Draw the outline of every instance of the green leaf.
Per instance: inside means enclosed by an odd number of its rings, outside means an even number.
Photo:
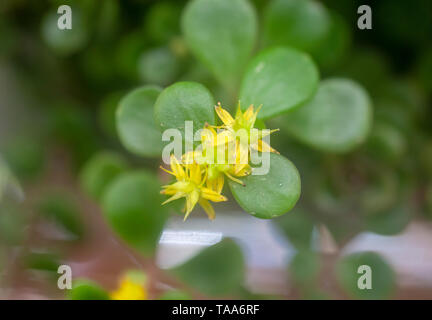
[[[266,9],[264,15],[264,35],[266,44],[271,45],[278,45],[289,46],[308,51],[310,51],[322,43],[330,29],[331,23],[330,17],[325,7],[319,2],[308,0],[273,0]]]
[[[158,43],[166,43],[174,37],[180,33],[179,23],[181,14],[181,5],[177,3],[165,1],[157,1],[159,2],[154,2],[154,4],[147,12],[145,20],[145,28],[146,32],[151,39]]]
[[[107,291],[105,290],[96,283],[92,281],[83,279],[78,279],[73,282],[73,289],[69,290],[67,295],[69,300],[109,300],[110,298]]]
[[[241,86],[240,97],[243,106],[247,107],[251,104],[257,106],[262,105],[262,109],[258,115],[259,118],[264,119],[269,118],[288,111],[300,105],[310,98],[315,92],[318,85],[319,77],[318,71],[314,63],[308,55],[299,51],[288,48],[274,48],[263,52],[253,59],[248,67]]]
[[[401,233],[408,225],[412,218],[411,211],[408,206],[404,205],[397,205],[388,209],[377,212],[371,213],[366,216],[366,229],[378,234],[387,235],[395,235]]]
[[[285,116],[283,129],[287,129],[290,133],[304,143],[320,150],[332,152],[346,152],[351,150],[365,141],[370,130],[372,119],[372,111],[371,102],[367,93],[364,89],[355,82],[345,79],[330,79],[322,82],[314,98],[297,110]]]
[[[45,145],[40,137],[27,135],[21,135],[10,138],[3,150],[3,157],[10,167],[11,170],[18,178],[31,180],[36,178],[43,172],[45,159]]]
[[[126,242],[145,255],[153,255],[165,222],[167,218],[167,211],[165,207],[161,206],[162,200],[157,179],[151,174],[145,171],[133,171],[118,176],[108,187],[104,195],[102,203],[104,214],[110,225],[119,236]]]
[[[138,65],[138,69],[140,74],[141,79],[145,82],[150,84],[154,84],[164,86],[169,84],[174,81],[179,72],[180,67],[179,62],[175,55],[166,47],[162,47],[160,48],[150,49],[142,54],[139,59]]]
[[[338,262],[336,270],[339,283],[351,298],[368,299],[387,299],[391,297],[395,290],[395,283],[396,277],[394,271],[386,261],[379,255],[373,252],[363,252],[352,254],[343,258]],[[371,278],[372,284],[371,289],[359,289],[357,282],[364,283],[360,277],[367,274],[363,271],[362,273],[358,273],[359,267],[363,265],[369,266],[371,271]]]
[[[48,46],[52,48],[55,51],[62,55],[67,55],[72,54],[82,49],[86,44],[89,38],[88,31],[89,28],[87,27],[80,9],[76,7],[72,7],[72,20],[73,26],[71,29],[59,30],[57,23],[60,16],[55,12],[48,13],[42,20],[41,31],[42,38]]]
[[[294,283],[304,289],[305,289],[314,285],[318,279],[320,269],[320,265],[319,256],[315,252],[307,250],[301,250],[294,256],[290,264],[290,273],[293,278]]]
[[[53,253],[47,252],[41,252],[33,251],[28,254],[25,258],[26,266],[30,269],[48,272],[57,274],[58,267],[61,265],[60,261],[59,256]]]
[[[80,181],[83,189],[95,199],[100,200],[110,182],[116,177],[127,169],[127,163],[122,157],[114,153],[106,152],[101,152],[92,157],[84,166],[80,175]]]
[[[331,70],[335,67],[340,65],[345,59],[351,43],[351,36],[350,29],[345,19],[336,12],[331,12],[331,24],[323,41],[312,50],[311,54],[319,65],[326,70]]]
[[[124,91],[117,91],[110,94],[103,98],[100,105],[98,112],[98,123],[100,127],[107,136],[117,138],[116,119],[116,113],[118,105],[124,95]]]
[[[6,201],[0,205],[0,243],[4,244],[7,246],[16,246],[21,245],[26,240],[28,231],[28,217],[22,210],[21,206]]]
[[[246,185],[243,186],[238,183],[228,180],[231,191],[234,197],[239,204],[245,211],[258,218],[267,219],[274,218],[290,211],[295,205],[300,196],[301,188],[300,176],[296,168],[289,160],[279,154],[270,153],[270,167],[269,172],[265,175],[250,175],[240,180]]]
[[[193,0],[186,7],[183,13],[182,20],[182,29],[187,43],[192,52],[209,68],[220,82],[229,88],[237,85],[237,81],[251,53],[255,43],[257,31],[257,19],[253,8],[247,0]]]
[[[78,209],[74,202],[72,202],[66,195],[55,193],[47,196],[42,200],[38,207],[40,214],[46,218],[54,222],[58,225],[65,231],[69,233],[76,238],[81,238],[84,233],[84,226]]]
[[[160,156],[162,149],[162,138],[158,127],[155,123],[153,115],[155,102],[161,91],[160,88],[152,86],[145,86],[134,90],[126,95],[120,102],[116,113],[117,129],[120,140],[127,150],[138,155],[148,157],[156,157]]]
[[[313,222],[302,209],[298,208],[294,208],[290,214],[284,215],[280,217],[273,220],[274,224],[278,227],[291,243],[293,245],[297,248],[301,248],[305,249],[311,247],[312,233],[314,226]]]
[[[243,255],[241,250],[233,240],[229,239],[225,239],[220,242],[202,251],[197,255],[182,265],[171,269],[172,273],[185,283],[198,291],[210,296],[220,296],[229,294],[234,292],[240,288],[244,280],[245,266]]]
[[[202,129],[206,123],[211,124],[215,124],[214,100],[210,92],[201,84],[193,82],[178,82],[163,90],[156,101],[155,108],[155,118],[162,131],[173,128],[179,130],[185,138],[185,121],[192,121],[194,131]]]

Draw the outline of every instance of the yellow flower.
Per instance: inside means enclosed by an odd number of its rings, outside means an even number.
[[[243,182],[234,176],[241,177],[248,175],[250,173],[251,169],[246,158],[243,162],[240,159],[239,149],[238,146],[233,139],[233,135],[227,130],[218,133],[211,127],[206,125],[206,126],[201,135],[201,150],[197,150],[191,153],[184,155],[184,159],[190,162],[194,159],[199,163],[207,165],[207,178],[210,182],[209,187],[220,193],[219,187],[221,191],[224,183],[223,175],[226,175],[230,179],[238,183],[243,184]]]
[[[278,153],[278,152],[261,139],[266,136],[279,130],[279,129],[263,131],[264,130],[253,130],[259,110],[261,109],[261,106],[254,111],[254,106],[250,105],[248,109],[243,113],[239,101],[235,117],[233,119],[229,112],[222,108],[220,102],[215,108],[217,114],[223,123],[222,127],[227,129],[229,132],[234,133],[244,130],[247,135],[247,141],[244,141],[236,136],[238,147],[240,150],[240,157],[246,157],[246,153],[249,153],[249,147],[261,152],[269,152]]]
[[[118,288],[110,293],[111,300],[146,300],[148,297],[148,293],[146,287],[146,281],[145,277],[141,272],[138,276],[134,276],[135,273],[129,273],[122,277]],[[135,274],[139,274],[137,271]]]
[[[182,198],[186,198],[185,215],[185,221],[197,203],[199,203],[211,220],[216,216],[213,208],[209,202],[209,200],[215,202],[227,201],[227,198],[220,194],[221,190],[215,191],[207,186],[204,186],[207,180],[207,168],[202,169],[198,163],[194,162],[190,164],[180,164],[173,154],[171,155],[170,162],[172,172],[162,167],[162,169],[175,177],[177,181],[169,185],[163,186],[162,194],[171,195],[169,199],[162,203],[163,204]]]

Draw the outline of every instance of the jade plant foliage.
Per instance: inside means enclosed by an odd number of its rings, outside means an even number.
[[[177,82],[161,90],[159,95],[156,88],[144,87],[134,90],[121,100],[116,116],[117,126],[121,141],[128,150],[140,156],[161,156],[161,151],[156,150],[156,146],[162,146],[160,134],[168,129],[178,129],[186,141],[185,122],[192,121],[194,132],[207,126],[227,126],[222,117],[216,117],[215,110],[216,102],[220,102],[225,109],[234,111],[238,101],[244,111],[251,106],[257,110],[251,129],[266,120],[277,118],[275,122],[280,129],[319,150],[338,153],[350,151],[365,141],[369,133],[372,119],[372,107],[367,92],[352,79],[326,79],[320,82],[319,69],[309,53],[313,44],[319,45],[324,40],[331,25],[327,11],[315,2],[287,1],[291,4],[286,7],[283,1],[273,1],[266,12],[265,27],[266,47],[256,50],[259,41],[257,12],[248,0],[193,0],[186,5],[181,16],[181,27],[187,49],[206,67],[227,94],[221,102],[204,84],[193,81]],[[269,172],[264,176],[244,175],[240,179],[243,183],[228,182],[234,199],[245,211],[256,217],[267,219],[276,217],[286,213],[294,207],[301,193],[301,179],[295,164],[282,155],[271,153]],[[303,21],[302,17],[319,20],[320,26],[316,28]],[[276,34],[280,28],[288,35],[281,37],[287,41],[279,41]],[[171,195],[180,194],[183,190],[173,190]],[[285,20],[291,22],[286,26],[280,24]],[[226,201],[215,196],[213,201]],[[303,24],[310,28],[304,31]],[[161,133],[156,133],[155,128],[159,128]],[[305,34],[299,34],[298,30],[303,30]],[[149,116],[152,108],[154,117]]]
[[[355,28],[357,1],[279,0],[241,0],[75,1],[72,5],[74,28],[62,31],[57,28],[57,8],[63,1],[28,5],[23,1],[5,0],[1,12],[12,13],[0,22],[0,60],[10,65],[11,75],[5,73],[12,86],[15,80],[36,95],[23,104],[32,108],[29,126],[0,145],[2,158],[7,164],[0,163],[0,269],[6,268],[9,252],[21,251],[19,259],[33,273],[47,271],[51,280],[56,266],[67,259],[68,250],[61,251],[81,240],[84,245],[89,232],[81,218],[88,207],[78,191],[75,198],[60,190],[51,171],[66,158],[81,190],[98,205],[104,221],[125,245],[153,265],[160,237],[171,216],[186,218],[185,227],[198,217],[223,220],[228,211],[263,224],[270,223],[297,251],[287,267],[290,282],[302,298],[334,298],[334,292],[322,292],[320,277],[327,266],[319,252],[320,241],[327,238],[336,252],[331,270],[344,297],[378,299],[391,297],[395,290],[395,278],[391,263],[372,252],[345,254],[345,245],[364,231],[387,236],[400,234],[414,218],[428,219],[432,218],[432,153],[430,111],[432,51],[430,47],[431,1],[414,0],[417,6],[406,1],[388,0],[374,2],[374,29],[366,31]],[[157,277],[175,279],[172,288],[156,293],[144,292],[141,284],[119,276],[116,290],[88,280],[77,281],[70,299],[109,299],[128,296],[128,289],[138,288],[139,298],[184,299],[199,297],[229,297],[258,298],[245,289],[246,258],[235,238],[225,239],[203,250],[189,260],[167,270],[156,269]],[[214,146],[213,132],[228,140],[226,147],[248,162],[212,165],[205,156]],[[34,230],[34,223],[48,224],[63,235],[62,241],[42,240],[52,245],[44,251],[28,237],[27,230]],[[356,290],[357,269],[366,263],[376,269],[373,291]],[[17,180],[27,191],[28,183],[41,182],[49,191],[26,197]],[[251,160],[252,152],[269,159],[269,171],[262,175],[255,175],[260,166]],[[241,129],[256,130],[257,136],[248,133],[248,148],[231,138]],[[180,155],[167,148],[173,141],[168,132],[179,131],[182,141]],[[31,55],[21,54],[20,42],[33,49]],[[28,251],[14,249],[28,243]],[[196,162],[186,163],[192,154]],[[197,133],[207,129],[210,135]]]

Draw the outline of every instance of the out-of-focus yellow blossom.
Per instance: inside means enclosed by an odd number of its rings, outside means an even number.
[[[120,281],[117,289],[110,293],[111,300],[144,300],[148,299],[148,294],[146,286],[146,281],[145,276],[141,275],[134,275],[134,273],[128,273],[122,277]]]
[[[180,164],[173,154],[171,155],[170,162],[172,172],[162,167],[162,169],[175,177],[177,181],[169,185],[163,186],[162,194],[170,195],[171,197],[162,204],[164,204],[182,198],[186,198],[185,215],[185,221],[198,202],[205,211],[210,219],[214,219],[215,215],[214,209],[209,202],[209,200],[215,202],[227,201],[227,198],[220,194],[221,190],[218,192],[210,188],[205,185],[207,181],[207,168],[202,168],[198,163],[194,162],[190,164]]]

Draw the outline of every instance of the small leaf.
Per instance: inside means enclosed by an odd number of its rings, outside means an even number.
[[[121,238],[130,245],[145,255],[152,255],[154,252],[167,217],[167,212],[165,208],[161,206],[162,199],[159,190],[159,184],[156,177],[145,171],[135,171],[122,174],[115,179],[108,187],[104,195],[102,203],[104,213],[110,225]]]
[[[335,12],[331,12],[331,24],[323,41],[322,41],[312,50],[311,54],[317,63],[326,70],[331,70],[342,63],[345,59],[351,43],[351,36],[350,29],[344,18]]]
[[[271,45],[278,45],[289,46],[311,52],[310,51],[322,43],[330,29],[331,23],[330,17],[326,9],[321,3],[310,0],[273,0],[266,9],[264,15],[264,31],[266,44]]]
[[[232,86],[236,86],[238,79],[252,51],[256,39],[257,27],[257,19],[253,8],[247,0],[193,0],[186,7],[183,13],[182,20],[182,30],[188,45],[191,50],[201,61],[205,65],[209,68],[220,82],[228,87]]]
[[[320,268],[320,263],[318,255],[315,252],[307,250],[301,250],[294,256],[290,264],[290,273],[293,278],[294,283],[303,289],[307,289],[314,285],[318,279]]]
[[[279,154],[270,153],[270,167],[269,172],[265,175],[250,175],[242,179],[245,186],[243,186],[238,183],[229,180],[229,185],[232,193],[238,203],[245,211],[258,218],[267,219],[274,218],[290,211],[295,205],[300,196],[301,188],[300,176],[295,166],[289,160]]]
[[[31,251],[25,258],[26,265],[29,269],[48,272],[53,273],[57,273],[58,267],[61,265],[59,256],[53,253],[47,252],[43,252]]]
[[[215,102],[210,92],[201,84],[193,82],[178,82],[163,90],[156,101],[155,108],[155,118],[162,131],[173,128],[181,131],[184,138],[185,136],[185,121],[192,121],[194,131],[202,129],[206,123],[211,124],[215,124],[215,117],[214,108]]]
[[[169,84],[173,82],[178,74],[180,67],[179,62],[175,55],[166,47],[161,47],[148,50],[141,55],[139,59],[138,65],[138,69],[140,74],[141,79],[146,83],[164,86]]]
[[[408,206],[400,205],[396,205],[392,207],[378,212],[376,212],[367,214],[366,219],[366,229],[378,234],[387,235],[395,235],[401,233],[408,225],[411,220],[412,216],[411,211]]]
[[[343,258],[339,261],[336,269],[339,283],[351,298],[367,299],[387,299],[391,297],[395,289],[395,273],[388,263],[379,255],[373,252],[362,252],[352,254]],[[365,271],[359,273],[358,271],[360,266],[365,266],[370,267],[372,284],[370,289],[359,289],[358,282],[365,284],[360,277],[366,277],[367,275]]]
[[[199,254],[180,266],[170,269],[179,279],[198,291],[210,296],[217,296],[226,295],[234,292],[240,288],[244,280],[245,268],[243,255],[241,250],[233,240],[229,239],[225,239],[220,242],[210,247],[203,250]]]
[[[318,85],[319,77],[318,71],[314,63],[308,55],[297,50],[286,48],[274,48],[263,52],[253,59],[248,67],[241,86],[240,99],[244,107],[248,107],[251,103],[257,106],[262,105],[262,109],[258,115],[259,119],[266,119],[288,111],[300,105],[310,98],[315,92]]]
[[[80,177],[82,188],[95,199],[100,200],[103,195],[105,190],[109,184],[116,177],[127,169],[127,163],[122,157],[114,153],[103,152],[95,155],[87,162],[81,172]]]
[[[61,30],[57,25],[59,16],[56,12],[50,12],[42,19],[41,32],[42,38],[46,44],[61,55],[68,55],[76,52],[82,49],[86,44],[89,37],[88,32],[89,28],[87,28],[80,8],[72,7],[73,23],[73,28]]]
[[[155,102],[161,91],[160,88],[152,86],[145,86],[134,90],[125,96],[120,102],[116,113],[117,129],[120,139],[127,150],[138,155],[148,157],[157,157],[161,155],[162,145],[161,135],[158,126],[156,126],[153,115]]]
[[[272,221],[282,232],[295,247],[304,249],[311,247],[312,233],[314,226],[313,222],[302,209],[296,207],[290,214],[284,215]]]
[[[68,299],[73,300],[109,300],[110,298],[108,292],[101,287],[96,283],[92,281],[83,279],[74,280],[73,284],[72,289],[67,292]]]
[[[38,207],[40,214],[44,217],[52,221],[62,228],[65,231],[71,234],[75,238],[81,238],[84,233],[84,227],[83,222],[81,218],[80,213],[74,202],[71,201],[66,195],[55,193],[47,196],[42,200]]]
[[[284,117],[283,121],[285,124],[283,128],[287,130],[302,142],[320,150],[334,152],[346,152],[351,150],[365,141],[370,130],[372,119],[372,111],[371,102],[367,93],[364,89],[355,82],[345,79],[330,79],[322,82],[314,98],[297,110]]]

